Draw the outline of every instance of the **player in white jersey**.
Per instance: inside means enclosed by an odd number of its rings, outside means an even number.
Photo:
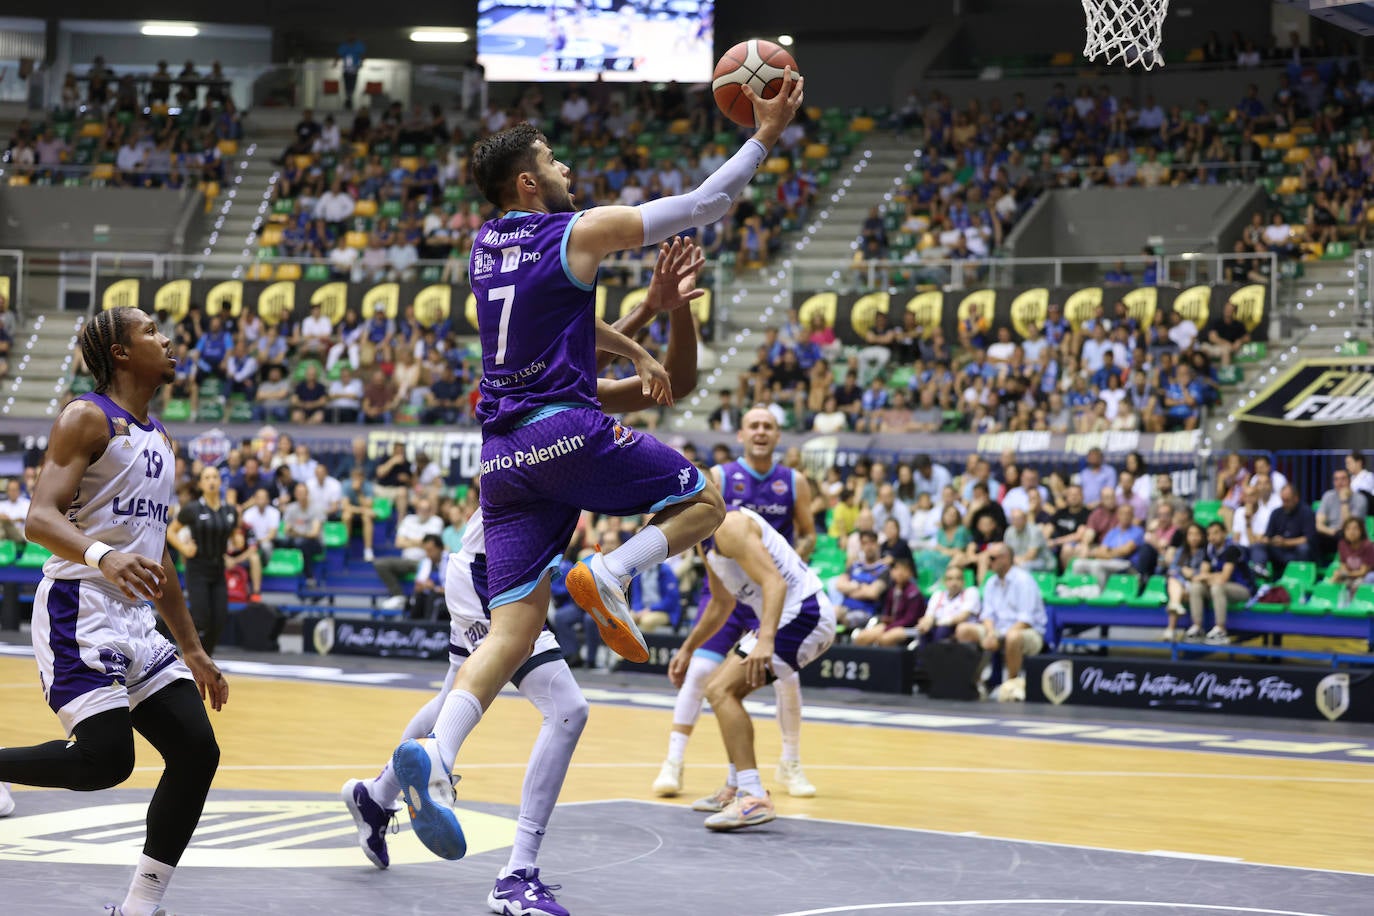
[[[34,600],[32,637],[45,696],[70,739],[0,751],[0,779],[27,785],[89,791],[112,787],[128,779],[135,762],[133,731],[138,730],[164,758],[165,770],[148,808],[146,841],[124,902],[107,907],[117,916],[157,916],[165,890],[197,824],[220,756],[202,700],[220,710],[229,692],[223,676],[201,646],[165,542],[174,496],[174,455],[166,431],[147,411],[156,388],[173,380],[175,364],[154,319],[134,308],[116,308],[96,314],[81,331],[82,354],[95,380],[95,390],[67,405],[54,424],[26,525],[26,538],[52,551]],[[150,601],[182,648],[180,661],[173,645],[157,632]]]
[[[587,716],[587,704],[553,635],[546,627],[537,636],[529,658],[517,669],[511,681],[544,717],[526,772],[512,853],[487,900],[492,911],[507,916],[567,916],[568,912],[539,877],[537,855]],[[439,783],[389,760],[377,778],[347,781],[341,794],[357,825],[363,853],[379,868],[389,867],[386,832],[403,790],[416,834],[431,851],[443,858],[456,859],[466,854],[465,840],[451,809],[455,801],[451,782]],[[445,598],[451,617],[450,667],[440,692],[419,710],[405,729],[402,746],[429,743],[459,668],[489,633],[490,617],[483,520],[480,509],[467,519],[459,552],[451,554],[445,580]],[[664,245],[645,301],[615,327],[632,335],[658,312],[670,311],[669,351],[664,363],[675,390],[694,388],[696,376],[696,329],[690,310],[678,307],[699,296],[694,281],[703,261],[700,249],[676,239],[672,245]],[[613,414],[645,408],[651,404],[638,377],[616,381],[598,380],[598,395],[604,410]],[[405,757],[398,748],[395,762]]]
[[[714,830],[728,830],[765,823],[776,817],[771,797],[763,788],[756,762],[753,727],[742,700],[770,680],[798,671],[827,651],[835,636],[835,613],[818,577],[780,534],[759,515],[745,508],[732,509],[707,545],[706,564],[712,598],[669,667],[669,679],[681,686],[692,654],[724,624],[736,601],[755,610],[760,627],[744,637],[707,683],[706,694],[718,721],[738,790],[726,806],[706,819],[705,826]]]

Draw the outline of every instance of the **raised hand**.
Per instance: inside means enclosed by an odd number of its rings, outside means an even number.
[[[681,237],[676,237],[660,244],[646,301],[653,312],[658,313],[670,312],[693,300],[705,295],[705,290],[696,289],[697,276],[705,262],[704,253],[700,247]]]
[[[760,131],[770,128],[780,133],[791,121],[802,105],[804,79],[787,67],[784,73],[783,84],[778,93],[770,99],[760,98],[747,83],[741,85],[741,90],[753,105],[756,123]]]

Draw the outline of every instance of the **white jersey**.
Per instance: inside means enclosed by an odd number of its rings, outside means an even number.
[[[84,534],[123,552],[138,554],[160,562],[164,556],[167,529],[173,513],[175,486],[175,457],[164,427],[152,417],[145,426],[103,394],[89,393],[77,398],[98,405],[107,417],[110,439],[102,455],[86,469],[67,513],[68,519]],[[99,570],[55,556],[48,559],[42,569],[47,578],[57,580],[105,580]],[[109,585],[106,591],[124,598],[115,586]]]
[[[822,591],[823,587],[817,575],[778,532],[757,513],[742,507],[729,511],[736,511],[752,520],[759,529],[764,546],[785,582],[787,589],[783,604],[785,609],[800,605],[805,599]],[[707,554],[707,561],[711,569],[740,604],[747,605],[757,613],[761,612],[762,588],[734,560],[721,556],[713,545]]]
[[[451,617],[450,659],[453,664],[461,664],[463,658],[472,654],[490,630],[489,599],[483,518],[479,508],[467,520],[461,542],[460,550],[451,554],[445,576],[445,601]],[[558,642],[547,626],[538,634],[532,655],[558,650]]]

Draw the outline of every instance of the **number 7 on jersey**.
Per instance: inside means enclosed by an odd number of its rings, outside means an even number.
[[[489,301],[494,302],[500,301],[502,305],[498,329],[497,348],[494,360],[494,365],[503,365],[505,360],[508,338],[508,327],[515,296],[515,285],[508,285],[500,287],[491,288],[488,292]]]

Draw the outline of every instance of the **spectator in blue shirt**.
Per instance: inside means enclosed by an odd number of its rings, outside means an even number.
[[[1099,389],[1106,389],[1109,385],[1110,377],[1115,376],[1120,383],[1124,384],[1125,380],[1124,373],[1115,363],[1115,355],[1113,350],[1109,349],[1102,354],[1102,367],[1092,374],[1091,381],[1092,386]]]
[[[566,585],[566,576],[576,563],[576,550],[570,550],[560,562],[558,569],[551,578],[551,598],[554,608],[552,628],[568,665],[573,668],[594,667],[601,642],[599,632],[587,616],[570,598]],[[619,544],[618,533],[608,531],[602,538],[603,550]],[[586,643],[586,654],[584,658],[577,631],[579,626]]]
[[[353,98],[359,73],[366,54],[366,45],[355,36],[350,36],[347,40],[339,45],[335,57],[342,67],[344,104],[346,109],[352,110],[353,106]]]
[[[232,335],[224,329],[222,320],[218,315],[210,319],[209,328],[197,346],[197,369],[201,376],[213,376],[222,380],[225,376],[225,359],[233,344]]]
[[[629,593],[629,605],[641,630],[647,632],[668,626],[676,627],[681,617],[680,592],[677,578],[669,563],[659,563],[656,571],[650,570],[638,575],[631,581]]]
[[[1299,494],[1293,486],[1287,485],[1280,490],[1281,505],[1272,512],[1264,535],[1252,537],[1251,562],[1261,566],[1267,562],[1273,564],[1275,576],[1281,576],[1289,561],[1313,561],[1317,538],[1315,516],[1310,506],[1302,502]]]
[[[850,629],[861,629],[870,619],[878,614],[889,585],[889,568],[879,555],[879,543],[877,533],[870,529],[859,531],[861,557],[847,571],[836,579],[833,589],[841,596],[837,610],[837,620]]]
[[[1100,585],[1105,585],[1109,574],[1136,571],[1142,547],[1146,544],[1143,529],[1136,523],[1134,511],[1130,505],[1122,504],[1116,508],[1116,525],[1105,534],[1100,545],[1089,548],[1085,556],[1074,559],[1071,572],[1094,576]]]
[[[1177,368],[1175,378],[1164,387],[1164,402],[1166,418],[1166,430],[1192,430],[1197,428],[1200,418],[1200,410],[1205,398],[1205,392],[1202,385],[1195,381],[1191,368],[1186,364],[1182,364]]]
[[[1131,274],[1125,270],[1124,263],[1118,260],[1113,267],[1104,274],[1104,283],[1116,285],[1126,285],[1133,282],[1133,278]]]

